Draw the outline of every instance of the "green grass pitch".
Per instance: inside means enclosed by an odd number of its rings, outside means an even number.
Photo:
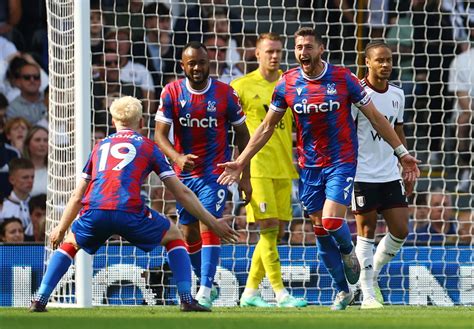
[[[26,309],[14,308],[0,308],[0,329],[54,329],[58,328],[73,329],[91,329],[95,328],[112,329],[169,329],[173,328],[186,329],[288,329],[292,328],[307,329],[371,328],[378,329],[392,328],[397,329],[420,328],[457,328],[474,329],[474,307],[436,307],[388,306],[381,310],[362,311],[356,306],[349,307],[346,311],[338,312],[332,312],[326,307],[313,306],[301,309],[293,309],[219,308],[214,308],[212,313],[182,313],[174,306],[158,307],[140,307],[103,307],[88,309],[58,309],[52,308],[46,313],[29,313]]]

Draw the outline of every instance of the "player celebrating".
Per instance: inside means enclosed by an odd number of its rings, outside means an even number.
[[[256,156],[251,160],[251,183],[253,191],[251,200],[247,207],[247,222],[258,222],[260,229],[260,238],[254,250],[252,261],[245,289],[240,300],[240,306],[268,307],[272,306],[263,300],[258,290],[259,285],[266,273],[274,290],[278,307],[303,307],[307,305],[306,301],[297,299],[290,295],[283,284],[277,244],[287,222],[292,218],[291,197],[293,179],[298,177],[292,161],[292,117],[291,112],[287,112],[276,126],[274,135]],[[249,130],[251,134],[256,130],[268,110],[274,88],[282,73],[279,69],[282,55],[282,42],[280,36],[275,33],[264,33],[259,36],[256,45],[256,54],[259,64],[258,69],[241,78],[234,80],[231,84],[239,94]]]
[[[380,271],[400,250],[408,233],[408,204],[406,198],[404,186],[398,168],[398,160],[393,154],[393,149],[373,129],[367,117],[362,113],[356,113],[357,133],[359,141],[358,158],[356,174],[354,181],[354,195],[352,207],[356,217],[358,233],[356,251],[361,267],[360,283],[363,294],[361,309],[383,308],[383,298],[378,287],[377,278]],[[401,141],[406,144],[403,128],[403,118],[405,98],[402,89],[388,83],[389,78],[392,71],[392,54],[389,46],[379,40],[368,44],[365,49],[366,63],[368,73],[362,84],[379,111],[386,117],[395,130]],[[382,214],[387,224],[389,232],[379,243],[374,257],[373,250],[378,211]],[[410,193],[413,186],[409,181],[408,192]]]
[[[53,249],[60,248],[52,256],[36,297],[29,309],[33,312],[44,312],[51,293],[72,262],[75,255],[80,248],[91,254],[95,253],[104,242],[112,235],[117,234],[146,252],[153,250],[160,243],[166,247],[170,266],[177,283],[178,293],[180,297],[182,311],[211,311],[196,302],[191,295],[191,265],[181,233],[175,225],[162,215],[144,205],[140,195],[140,187],[150,172],[155,171],[181,204],[195,216],[199,218],[221,238],[228,241],[234,241],[236,237],[232,229],[223,221],[218,221],[207,211],[202,206],[194,194],[178,180],[168,162],[154,142],[136,132],[143,126],[142,105],[138,99],[128,96],[113,101],[110,109],[112,119],[117,131],[96,144],[84,168],[83,177],[79,182],[64,211],[60,223],[49,235]],[[61,243],[67,230],[73,221],[72,228],[62,245]],[[80,218],[74,220],[80,210]]]
[[[289,106],[292,110],[296,121],[298,162],[301,169],[300,178],[300,198],[313,223],[318,245],[318,253],[335,283],[338,292],[332,306],[332,310],[344,310],[353,299],[353,294],[347,282],[354,284],[359,280],[360,268],[351,239],[351,235],[344,217],[351,198],[353,180],[355,175],[358,145],[355,125],[351,115],[351,103],[355,104],[369,120],[374,128],[394,149],[405,171],[406,178],[413,181],[419,174],[418,161],[410,155],[387,120],[378,112],[356,77],[350,73],[348,69],[331,65],[320,59],[325,49],[320,36],[313,28],[301,28],[295,34],[295,54],[300,66],[284,73],[274,91],[270,108],[261,125],[257,128],[245,149],[235,161],[221,164],[226,169],[217,182],[229,184],[235,181],[253,156],[266,144]]]
[[[222,217],[227,194],[227,187],[217,183],[217,178],[224,169],[217,167],[217,163],[228,161],[231,155],[228,132],[232,124],[236,134],[236,142],[240,152],[244,149],[249,139],[249,134],[237,94],[230,86],[209,77],[209,60],[206,47],[200,42],[190,42],[183,49],[181,65],[186,77],[165,86],[161,96],[161,103],[156,116],[156,124],[155,141],[164,153],[173,161],[175,170],[184,184],[194,191],[207,210],[217,217]],[[218,263],[221,243],[218,236],[204,223],[199,223],[198,218],[178,204],[179,221],[182,227],[194,272],[200,280],[200,288],[196,296],[200,304],[208,307],[212,307],[212,301],[218,297],[212,286]],[[249,170],[246,170],[240,182],[240,187],[245,194],[246,199],[251,200],[251,191]],[[171,125],[173,124],[174,148],[168,137]]]

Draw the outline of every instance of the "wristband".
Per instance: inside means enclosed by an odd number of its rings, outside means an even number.
[[[410,154],[403,144],[402,144],[400,145],[394,149],[395,154],[399,159],[406,155]]]

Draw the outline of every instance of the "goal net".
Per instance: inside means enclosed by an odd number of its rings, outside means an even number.
[[[401,87],[405,94],[405,131],[410,151],[421,160],[422,175],[416,184],[414,196],[410,201],[410,235],[405,247],[380,275],[380,285],[386,302],[392,304],[439,305],[474,304],[472,284],[474,270],[472,261],[473,225],[471,211],[473,205],[471,143],[472,126],[469,120],[460,125],[461,113],[456,96],[463,88],[461,71],[473,66],[453,66],[456,55],[469,49],[474,21],[469,3],[436,6],[437,1],[408,1],[256,0],[147,1],[143,0],[90,0],[90,53],[86,54],[89,64],[82,70],[90,70],[92,78],[88,92],[91,100],[90,140],[79,140],[74,118],[78,110],[75,106],[75,64],[74,49],[83,41],[74,38],[74,30],[82,26],[73,20],[74,3],[84,5],[87,1],[47,0],[48,17],[50,93],[50,147],[47,233],[56,225],[75,184],[77,168],[84,166],[75,157],[75,146],[93,142],[114,131],[106,110],[112,100],[121,95],[133,95],[143,100],[147,120],[146,135],[153,137],[154,118],[160,93],[165,84],[182,76],[179,61],[181,47],[190,40],[206,41],[212,53],[211,73],[226,82],[256,69],[255,40],[258,33],[271,31],[280,33],[284,38],[283,70],[295,66],[293,33],[301,26],[314,26],[325,38],[326,48],[325,59],[334,64],[345,65],[361,78],[364,74],[363,48],[369,40],[384,39],[392,48],[394,56],[393,82]],[[93,305],[171,305],[177,303],[176,291],[164,250],[159,248],[147,255],[118,237],[114,237],[93,257],[92,300]],[[313,305],[329,305],[335,296],[329,275],[318,257],[311,225],[303,216],[295,184],[293,203],[294,217],[279,247],[284,282],[294,296],[305,298]],[[233,224],[240,234],[239,245],[223,245],[216,281],[221,291],[216,306],[236,306],[245,285],[254,246],[258,238],[258,227],[248,224],[236,197],[227,199],[226,214],[234,217]],[[176,220],[175,199],[157,178],[151,175],[142,192],[148,205]],[[64,304],[76,304],[76,266],[73,265],[54,293],[52,301]],[[263,297],[273,303],[275,298],[266,278],[262,284]],[[388,231],[381,217],[377,229],[377,241]],[[349,210],[347,216],[355,240],[355,224]],[[47,243],[45,265],[51,253]]]

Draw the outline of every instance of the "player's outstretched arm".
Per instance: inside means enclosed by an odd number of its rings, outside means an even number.
[[[263,120],[250,139],[246,147],[235,161],[219,164],[218,166],[224,167],[224,171],[217,180],[218,183],[225,185],[229,185],[239,180],[243,169],[249,164],[252,157],[266,144],[273,134],[276,124],[282,119],[285,113],[269,110]]]
[[[251,199],[252,193],[252,187],[250,181],[250,165],[247,165],[243,170],[241,178],[239,184],[239,191],[243,194],[245,205],[249,203]],[[243,125],[233,126],[236,134],[236,142],[239,152],[243,152],[249,141],[250,135],[247,126],[244,121]]]
[[[195,164],[193,160],[199,157],[195,155],[191,154],[181,154],[175,150],[169,139],[170,125],[162,122],[157,121],[155,127],[155,135],[154,140],[160,149],[172,162],[177,164],[181,170],[186,171],[192,171]]]
[[[61,243],[67,230],[75,219],[77,215],[82,207],[81,202],[85,192],[90,181],[82,178],[79,182],[75,190],[71,196],[62,215],[59,225],[54,228],[50,235],[50,239],[53,249],[56,249]]]
[[[370,103],[359,108],[371,123],[373,127],[388,144],[392,146],[403,168],[403,179],[407,181],[415,181],[420,175],[420,171],[417,164],[421,162],[414,157],[410,155],[395,131],[391,126],[389,122],[376,108],[372,101]]]
[[[163,180],[164,185],[172,192],[176,199],[186,210],[205,224],[225,242],[233,243],[237,242],[238,236],[236,232],[229,226],[226,219],[220,219],[218,220],[204,208],[194,193],[187,187],[174,175]]]

